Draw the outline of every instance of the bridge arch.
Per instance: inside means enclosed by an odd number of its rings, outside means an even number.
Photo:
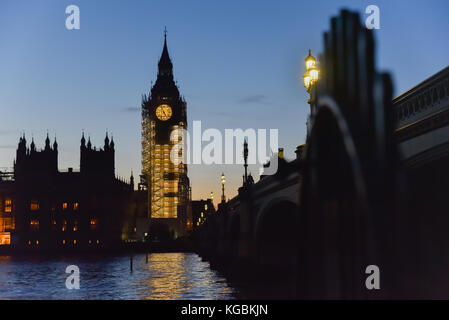
[[[228,256],[234,257],[238,257],[238,253],[240,236],[240,213],[239,211],[232,214],[231,213],[228,222],[226,236],[227,240],[227,244]]]
[[[281,197],[272,200],[260,210],[256,218],[254,234],[254,240],[256,248],[256,257],[258,264],[262,267],[286,270],[293,270],[296,268],[298,247],[297,243],[298,221],[298,205],[291,199],[287,197]]]
[[[303,295],[313,298],[351,298],[363,296],[364,268],[374,260],[371,223],[371,212],[368,205],[367,188],[356,146],[345,118],[336,102],[328,96],[318,101],[318,111],[315,117],[309,142],[306,148],[306,156],[304,180],[301,197],[301,207],[299,241],[301,258],[299,272],[301,276],[298,288]]]

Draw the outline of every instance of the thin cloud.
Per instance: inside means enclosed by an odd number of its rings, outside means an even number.
[[[235,117],[236,115],[235,113],[223,112],[219,111],[215,112],[216,111],[209,111],[211,112],[207,112],[211,115],[223,117]]]
[[[0,149],[15,149],[16,147],[16,145],[6,144],[4,145],[0,145]]]
[[[253,95],[247,96],[237,101],[240,103],[245,104],[270,104],[268,97],[262,94],[255,94],[257,95]]]
[[[139,107],[135,107],[131,106],[129,107],[123,108],[122,111],[126,112],[130,112],[134,113],[135,112],[139,112],[141,109]]]

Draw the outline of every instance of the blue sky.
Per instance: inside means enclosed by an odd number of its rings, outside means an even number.
[[[141,95],[148,92],[152,81],[156,79],[157,63],[162,50],[164,25],[168,30],[168,45],[180,91],[188,101],[188,121],[201,120],[203,128],[279,128],[279,145],[284,147],[287,158],[293,158],[295,146],[304,142],[305,124],[308,109],[307,96],[302,84],[303,61],[310,47],[316,57],[322,48],[322,33],[329,28],[329,19],[344,7],[359,11],[363,17],[365,7],[373,3],[380,8],[380,30],[375,31],[378,67],[392,73],[395,85],[395,95],[405,91],[448,65],[449,1],[416,1],[404,0],[374,1],[338,1],[334,0],[294,1],[101,1],[71,0],[33,1],[1,0],[0,5],[0,167],[11,167],[20,132],[24,129],[28,138],[33,135],[38,147],[43,145],[47,129],[52,137],[56,135],[60,146],[59,169],[79,166],[79,142],[82,130],[91,136],[94,145],[102,145],[106,130],[113,134],[116,145],[116,170],[119,175],[128,177],[131,170],[140,172],[140,108]],[[189,168],[194,198],[206,198],[212,190],[218,200],[220,191],[219,176],[223,170],[227,176],[227,196],[235,195],[241,180],[242,168],[234,166],[195,166]],[[79,5],[81,17],[81,30],[68,31],[65,27],[65,7],[71,4]]]

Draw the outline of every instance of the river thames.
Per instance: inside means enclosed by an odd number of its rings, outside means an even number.
[[[211,269],[209,263],[201,259],[198,255],[191,253],[153,253],[148,255],[148,264],[145,254],[133,256],[133,272],[130,271],[130,256],[75,256],[53,257],[49,258],[0,256],[0,299],[121,299],[139,300],[144,299],[235,299],[238,294],[238,290],[230,286],[222,275]],[[65,283],[69,275],[65,272],[67,265],[75,265],[79,267],[80,273],[80,289],[67,290]]]

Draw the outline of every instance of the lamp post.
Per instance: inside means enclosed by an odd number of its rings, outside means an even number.
[[[309,48],[309,54],[305,59],[306,71],[303,75],[303,79],[306,90],[310,94],[308,101],[310,108],[310,115],[307,121],[307,134],[309,134],[311,117],[312,119],[314,112],[313,104],[314,103],[312,90],[315,86],[319,78],[319,70],[316,64],[316,58],[311,55],[311,51]]]
[[[225,190],[224,188],[226,179],[225,181],[225,177],[223,172],[221,176],[222,192],[222,201],[224,204],[225,200]]]
[[[306,90],[310,95],[312,89],[315,85],[318,80],[319,76],[319,71],[316,65],[316,58],[311,55],[311,51],[309,48],[309,53],[307,57],[305,59],[306,71],[303,76],[304,84]],[[310,97],[308,102],[311,103],[311,97]]]
[[[244,159],[244,169],[245,169],[243,182],[245,185],[248,179],[247,171],[248,163],[247,165],[248,153],[248,144],[245,138],[244,143],[244,149],[243,153]]]

